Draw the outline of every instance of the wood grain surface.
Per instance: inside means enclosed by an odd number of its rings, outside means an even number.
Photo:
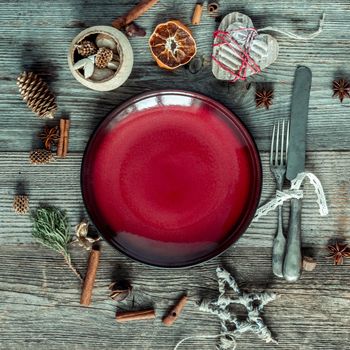
[[[147,42],[149,35],[158,22],[175,18],[189,24],[196,1],[178,1],[162,0],[136,22],[147,30],[146,38],[130,38],[135,59],[133,72],[127,82],[117,90],[103,93],[90,90],[82,86],[71,76],[66,59],[70,42],[82,29],[95,25],[109,25],[114,18],[126,12],[139,1],[45,0],[1,1],[0,52],[0,272],[0,349],[173,349],[176,343],[186,336],[219,334],[220,328],[218,318],[199,312],[196,303],[201,297],[216,297],[215,269],[219,264],[232,271],[241,285],[249,290],[267,289],[278,293],[280,298],[266,306],[264,318],[279,341],[279,345],[265,344],[249,333],[239,338],[237,349],[254,350],[270,349],[291,350],[349,350],[350,305],[350,261],[336,268],[326,257],[326,244],[336,237],[350,240],[350,98],[342,104],[332,97],[331,83],[335,77],[350,77],[348,28],[350,21],[350,4],[348,0],[272,0],[220,1],[221,14],[240,11],[250,16],[257,28],[272,26],[302,34],[316,31],[322,12],[327,13],[323,34],[311,41],[297,41],[276,34],[281,49],[277,61],[261,74],[251,77],[247,83],[230,84],[216,80],[211,74],[210,57],[213,31],[218,24],[204,10],[200,26],[190,26],[198,45],[198,54],[204,57],[207,63],[199,73],[193,74],[185,67],[170,73],[159,69],[151,58]],[[31,210],[42,204],[54,205],[67,210],[72,227],[86,216],[80,192],[80,165],[85,146],[94,129],[109,111],[130,97],[149,90],[175,88],[201,92],[218,100],[236,113],[251,131],[261,152],[264,180],[261,204],[274,194],[275,186],[268,168],[268,152],[273,120],[289,115],[294,70],[299,63],[309,66],[313,73],[308,131],[306,168],[318,175],[324,186],[330,210],[328,218],[319,217],[312,188],[306,184],[302,221],[304,251],[317,259],[318,265],[313,272],[305,272],[299,282],[292,284],[274,277],[271,270],[271,248],[276,226],[276,212],[253,224],[238,242],[221,256],[199,266],[180,270],[156,269],[131,261],[104,243],[91,308],[79,307],[80,287],[78,280],[64,264],[61,257],[32,241],[30,216],[17,217],[11,209],[14,194],[22,187],[29,194]],[[67,116],[71,117],[70,150],[68,158],[45,166],[31,166],[28,161],[29,150],[39,145],[36,135],[45,124],[27,109],[17,91],[16,78],[23,69],[33,70],[45,79],[57,96],[59,110],[56,117]],[[155,307],[157,316],[154,321],[120,324],[115,323],[116,303],[108,299],[108,284],[117,278],[129,278],[135,288],[135,308]],[[188,291],[191,300],[175,324],[167,329],[161,322],[162,317],[184,291]],[[255,108],[254,91],[259,84],[267,84],[275,89],[274,106],[268,111]],[[215,349],[216,338],[192,338],[179,349]],[[80,272],[85,273],[88,254],[76,245],[71,245],[72,261]],[[120,307],[125,310],[133,307],[129,301]],[[286,226],[289,212],[286,207],[284,221]]]

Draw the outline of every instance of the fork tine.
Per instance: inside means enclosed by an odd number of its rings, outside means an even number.
[[[277,127],[276,142],[275,161],[275,165],[278,165],[278,160],[279,144],[279,139],[280,125],[280,121],[278,119]]]
[[[275,133],[276,125],[276,124],[274,123],[271,142],[270,158],[270,165],[274,164],[273,163],[274,146]]]
[[[282,128],[281,145],[281,149],[280,164],[283,165],[284,161],[284,142],[285,126],[285,121],[283,118],[282,124]]]
[[[289,139],[289,134],[290,122],[288,118],[287,123],[287,128],[286,143],[286,161],[287,163],[288,155]]]

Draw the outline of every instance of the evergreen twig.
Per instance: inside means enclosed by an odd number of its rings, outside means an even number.
[[[70,227],[66,213],[56,208],[40,208],[33,214],[33,221],[34,219],[32,235],[38,242],[62,255],[66,263],[79,279],[82,282],[82,277],[72,264],[68,249],[68,245],[72,238],[70,232]]]

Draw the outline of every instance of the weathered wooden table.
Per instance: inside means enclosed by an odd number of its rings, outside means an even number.
[[[348,0],[260,1],[221,1],[222,12],[240,11],[251,16],[257,28],[269,25],[300,33],[316,30],[322,11],[327,13],[324,33],[310,42],[298,41],[279,36],[280,52],[277,62],[253,80],[248,92],[240,83],[232,85],[214,80],[209,65],[196,75],[183,68],[171,73],[158,69],[148,50],[147,37],[131,39],[135,57],[134,69],[128,81],[116,91],[101,93],[92,91],[80,85],[70,74],[66,60],[69,42],[83,28],[99,24],[108,25],[117,16],[123,13],[138,1],[81,1],[77,0],[31,1],[2,1],[0,9],[1,19],[0,35],[1,61],[0,130],[0,349],[7,349],[171,349],[184,337],[194,335],[215,335],[220,331],[218,318],[201,313],[194,304],[190,303],[179,320],[170,328],[164,327],[160,321],[162,314],[184,290],[188,290],[192,297],[216,296],[215,267],[222,265],[233,271],[241,285],[255,289],[264,288],[278,292],[281,297],[266,307],[265,320],[279,340],[279,346],[263,343],[252,334],[246,334],[238,340],[238,349],[300,349],[305,350],[328,349],[349,349],[350,327],[349,299],[350,271],[349,264],[333,267],[331,261],[325,259],[328,239],[336,237],[350,239],[350,199],[349,184],[350,162],[350,99],[341,104],[332,98],[331,83],[335,77],[350,76],[349,55],[349,37],[350,5]],[[313,191],[308,185],[303,206],[303,246],[319,261],[315,271],[303,274],[301,280],[293,284],[273,277],[271,270],[271,249],[276,227],[275,213],[252,225],[239,241],[222,256],[197,267],[174,271],[152,268],[133,262],[104,243],[102,259],[90,308],[79,307],[80,286],[73,274],[65,267],[62,258],[32,241],[30,217],[16,217],[11,208],[17,185],[21,182],[30,196],[32,210],[43,204],[54,205],[67,210],[72,226],[85,216],[80,190],[79,172],[82,154],[92,131],[111,109],[132,96],[150,90],[164,88],[179,88],[203,93],[216,99],[235,112],[252,132],[261,153],[264,173],[262,203],[274,194],[275,187],[267,165],[271,128],[274,119],[289,116],[294,69],[299,64],[305,64],[314,71],[310,103],[306,168],[319,176],[325,188],[330,211],[328,218],[320,218]],[[37,143],[36,135],[45,124],[27,109],[17,92],[16,77],[24,68],[43,75],[57,95],[59,110],[57,117],[68,116],[72,119],[69,157],[46,166],[31,166],[28,162],[28,153]],[[116,304],[107,298],[107,285],[117,276],[130,278],[137,293],[144,295],[137,300],[143,306],[154,304],[158,317],[154,322],[116,324],[114,318]],[[195,1],[162,1],[137,21],[149,33],[159,21],[176,18],[189,23]],[[204,12],[201,25],[192,28],[198,43],[198,54],[209,57],[215,21]],[[267,82],[275,88],[274,106],[269,111],[256,109],[254,99],[255,83]],[[217,339],[190,339],[180,349],[214,349]],[[72,251],[74,265],[84,273],[88,253],[75,246]]]

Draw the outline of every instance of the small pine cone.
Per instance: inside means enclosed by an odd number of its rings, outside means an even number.
[[[23,215],[27,213],[29,209],[29,197],[25,195],[17,195],[14,197],[13,206],[13,210],[19,215]]]
[[[37,165],[50,163],[54,158],[52,152],[45,149],[36,149],[31,152],[29,157],[31,164]]]
[[[80,43],[81,44],[76,45],[77,50],[80,55],[84,57],[88,57],[88,56],[96,54],[98,49],[97,50],[97,46],[92,42],[87,40],[85,40]]]
[[[112,61],[113,57],[113,52],[111,49],[107,48],[100,48],[97,53],[95,63],[98,68],[105,68],[107,67],[109,62]]]
[[[19,91],[21,94],[23,99],[27,104],[27,106],[40,118],[45,119],[52,119],[57,109],[57,106],[55,101],[55,97],[51,91],[50,91],[48,86],[39,76],[32,72],[23,72],[17,79],[17,84],[19,87]]]

